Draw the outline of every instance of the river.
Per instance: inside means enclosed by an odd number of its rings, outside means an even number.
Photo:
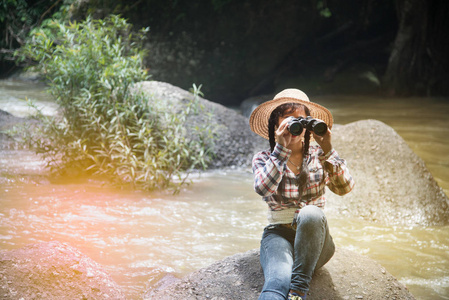
[[[160,192],[153,193],[115,189],[91,180],[63,182],[47,177],[42,163],[31,153],[24,150],[5,150],[0,150],[0,244],[2,250],[16,249],[30,243],[55,240],[69,243],[102,265],[124,289],[130,299],[140,299],[143,293],[167,273],[181,276],[230,255],[258,247],[262,230],[266,223],[266,206],[252,189],[252,175],[250,169],[225,169],[191,175],[192,184],[185,187],[178,196]],[[417,299],[449,299],[449,226],[418,227],[386,226],[361,220],[328,215],[332,235],[338,247],[347,248],[376,260],[410,289]],[[378,119],[393,127],[425,162],[434,177],[448,195],[449,187],[449,100],[433,98],[383,99],[379,97],[330,96],[313,99],[331,110],[338,125],[362,119]],[[25,116],[30,113],[23,98],[32,98],[49,114],[54,114],[56,107],[40,84],[3,79],[0,83],[0,108],[18,116]]]

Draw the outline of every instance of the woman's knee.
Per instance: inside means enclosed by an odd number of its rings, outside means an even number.
[[[322,209],[316,206],[312,205],[309,205],[302,208],[297,217],[297,224],[303,226],[322,226],[326,219],[325,215]]]

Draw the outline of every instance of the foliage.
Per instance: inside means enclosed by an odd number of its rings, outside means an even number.
[[[333,15],[332,14],[325,0],[318,0],[317,5],[317,9],[319,12],[321,17],[328,18],[329,18]]]
[[[147,71],[142,68],[143,53],[141,49],[147,29],[143,29],[137,33],[132,33],[130,25],[122,18],[113,15],[102,20],[93,20],[89,17],[83,22],[66,25],[53,21],[43,28],[35,32],[27,45],[20,50],[21,59],[30,58],[37,62],[36,68],[43,73],[50,82],[50,91],[61,108],[61,115],[57,118],[50,118],[39,112],[36,116],[44,124],[35,130],[24,131],[24,138],[28,145],[38,153],[42,153],[52,171],[62,172],[75,168],[81,168],[95,174],[104,175],[121,185],[129,184],[137,188],[150,190],[171,187],[179,187],[185,180],[188,172],[182,172],[193,168],[206,166],[212,140],[210,130],[197,131],[190,138],[186,137],[185,121],[194,107],[198,114],[200,109],[196,100],[201,93],[197,87],[192,100],[184,110],[177,111],[157,99],[147,99],[133,87],[134,83],[148,79]],[[174,176],[179,179],[178,184],[174,184]]]
[[[43,23],[45,19],[53,14],[53,17],[61,19],[63,18],[73,0],[59,0],[55,1],[49,0],[34,1],[18,0],[2,0],[0,3],[0,55],[3,55],[2,59],[13,60],[13,55],[14,49],[24,45],[29,32]]]
[[[214,11],[219,11],[225,6],[232,2],[232,0],[211,0],[211,3]]]

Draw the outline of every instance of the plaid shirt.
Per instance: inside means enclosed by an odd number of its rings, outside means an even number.
[[[315,205],[324,209],[325,201],[325,188],[327,185],[330,190],[339,195],[343,195],[351,191],[354,185],[354,181],[347,168],[345,160],[340,158],[334,149],[325,155],[319,145],[314,144],[309,147],[309,154],[306,159],[309,170],[309,175],[302,194],[300,194],[301,189],[298,185],[296,175],[287,167],[287,163],[292,151],[277,143],[272,153],[268,150],[259,152],[254,156],[252,166],[255,177],[254,186],[256,192],[263,197],[263,200],[268,204],[269,210],[273,212],[285,210],[294,211],[290,218],[303,207],[307,205]],[[280,184],[284,185],[280,195],[276,192]]]

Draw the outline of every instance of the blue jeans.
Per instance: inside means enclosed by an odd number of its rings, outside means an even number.
[[[284,225],[271,225],[266,227],[262,237],[260,251],[260,261],[264,272],[265,282],[259,300],[266,299],[287,299],[288,293],[290,289],[299,291],[303,293],[307,293],[314,271],[318,269],[328,262],[335,252],[335,246],[329,232],[327,221],[323,211],[318,207],[311,205],[302,208],[296,219],[297,227],[296,231]]]

